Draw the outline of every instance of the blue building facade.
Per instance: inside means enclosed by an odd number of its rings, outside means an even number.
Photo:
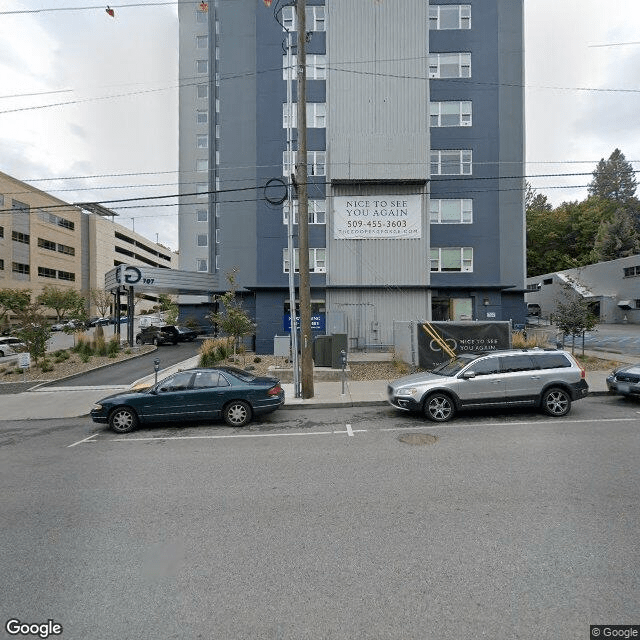
[[[394,320],[524,320],[524,188],[523,0],[502,0],[427,3],[423,0],[377,3],[366,0],[344,2],[307,0],[307,123],[310,271],[312,310],[315,333],[348,333],[350,349],[391,346]],[[271,204],[280,192],[275,178],[287,183],[294,165],[287,151],[287,31],[296,32],[294,6],[274,2],[270,9],[254,0],[216,0],[203,12],[198,5],[180,5],[180,268],[217,274],[217,290],[207,297],[181,299],[182,315],[200,317],[214,306],[215,295],[228,289],[227,274],[234,273],[238,294],[257,325],[255,345],[257,353],[271,353],[274,337],[290,330],[288,269],[297,264],[287,253],[288,203]],[[296,101],[294,57],[293,114]],[[297,223],[297,203],[293,202],[293,217]]]

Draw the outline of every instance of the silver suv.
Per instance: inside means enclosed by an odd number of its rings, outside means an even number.
[[[388,401],[394,407],[405,411],[420,412],[433,421],[444,422],[452,419],[458,410],[488,407],[539,407],[548,415],[557,417],[566,415],[570,410],[571,402],[585,397],[588,393],[585,371],[569,353],[559,350],[531,349],[517,349],[461,355],[447,363],[438,366],[430,372],[418,373],[401,378],[388,385]]]

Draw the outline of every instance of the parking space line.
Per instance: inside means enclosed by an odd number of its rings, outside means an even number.
[[[96,433],[80,441],[74,443],[68,446],[67,448],[75,447],[77,445],[90,441],[98,435],[98,433]]]
[[[346,428],[348,436],[353,437],[354,435],[354,433],[352,429],[350,424],[346,424]]]

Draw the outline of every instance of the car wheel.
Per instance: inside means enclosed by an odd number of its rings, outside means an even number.
[[[247,424],[251,418],[251,408],[247,402],[236,400],[227,405],[224,410],[224,421],[230,426],[237,427],[241,427]]]
[[[138,426],[138,418],[135,412],[131,409],[127,407],[118,407],[109,415],[109,425],[111,429],[117,433],[121,433],[122,434],[131,432]]]
[[[159,345],[159,341],[157,337],[154,337],[152,342],[154,346],[158,346]]]
[[[436,422],[445,422],[453,418],[455,414],[455,406],[450,396],[444,393],[434,393],[427,398],[424,404],[424,415],[429,419]]]
[[[136,343],[137,345],[141,345],[142,344],[142,340],[140,336],[136,337]]]
[[[544,393],[542,400],[542,407],[544,412],[548,415],[555,417],[560,417],[566,415],[569,411],[571,407],[571,400],[569,394],[564,390],[560,388],[551,388]]]
[[[0,357],[4,357],[4,351],[0,350]]]

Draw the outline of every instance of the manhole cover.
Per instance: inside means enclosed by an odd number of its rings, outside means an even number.
[[[432,445],[436,443],[438,438],[435,436],[430,434],[416,433],[402,434],[398,438],[401,442],[412,445]]]

